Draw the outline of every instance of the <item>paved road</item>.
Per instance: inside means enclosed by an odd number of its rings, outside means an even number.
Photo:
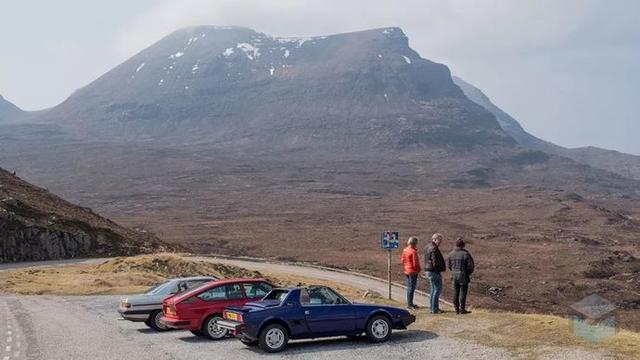
[[[115,310],[120,297],[106,296],[77,296],[73,297],[49,296],[0,296],[0,360],[34,359],[51,360],[63,360],[184,359],[218,359],[231,360],[273,358],[300,359],[350,359],[354,360],[439,358],[444,359],[508,359],[509,355],[505,351],[439,336],[433,332],[412,330],[396,332],[389,343],[374,345],[365,340],[351,341],[342,338],[316,341],[293,342],[286,352],[274,355],[265,354],[254,348],[249,348],[232,338],[215,342],[193,336],[190,332],[176,331],[157,333],[147,328],[142,324],[119,320]]]

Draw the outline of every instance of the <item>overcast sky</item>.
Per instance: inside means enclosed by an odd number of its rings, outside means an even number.
[[[24,109],[33,110],[55,106],[76,89],[87,84],[108,70],[177,28],[197,24],[242,25],[276,36],[302,36],[328,34],[376,27],[401,26],[409,38],[411,46],[425,58],[448,65],[454,73],[483,90],[497,105],[520,121],[527,130],[540,137],[570,147],[592,145],[640,154],[640,35],[640,1],[534,0],[470,0],[466,1],[392,0],[317,0],[313,1],[297,0],[120,0],[98,1],[74,0],[39,1],[29,0],[0,0],[0,94]]]

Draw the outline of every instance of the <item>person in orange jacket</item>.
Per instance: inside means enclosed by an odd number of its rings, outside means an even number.
[[[419,308],[413,302],[415,290],[417,285],[418,276],[421,270],[418,252],[417,249],[418,238],[414,237],[410,237],[407,242],[407,245],[404,249],[401,256],[401,261],[403,265],[405,275],[407,279],[407,307],[410,309],[414,309]]]

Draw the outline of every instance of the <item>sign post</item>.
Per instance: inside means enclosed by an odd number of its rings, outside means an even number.
[[[392,301],[392,295],[391,272],[391,259],[392,249],[399,249],[399,232],[386,231],[381,234],[381,248],[387,251],[387,265],[388,295],[388,299]]]

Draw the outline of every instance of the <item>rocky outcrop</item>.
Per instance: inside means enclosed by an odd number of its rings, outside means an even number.
[[[125,255],[143,253],[167,249],[151,234],[129,230],[101,217],[90,210],[73,205],[49,193],[45,190],[32,186],[0,168],[0,262],[32,261],[80,257]]]

